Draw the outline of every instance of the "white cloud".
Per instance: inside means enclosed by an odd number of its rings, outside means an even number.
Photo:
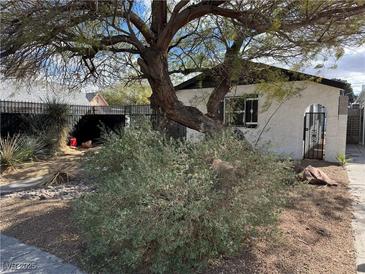
[[[365,87],[365,45],[360,47],[346,48],[343,57],[336,61],[334,57],[328,59],[325,63],[325,67],[321,69],[315,69],[314,67],[318,64],[322,64],[324,61],[319,58],[315,60],[309,65],[301,70],[305,73],[331,79],[334,78],[345,80],[351,83],[353,89],[356,94],[360,93],[364,84]],[[280,67],[289,68],[288,66],[281,64],[269,59],[265,60],[261,60],[261,62],[274,65]],[[337,66],[334,68],[329,68],[335,65]]]
[[[365,86],[365,46],[354,48],[346,48],[344,56],[336,62],[337,68],[333,69],[326,68],[318,71],[312,68],[306,68],[305,71],[307,73],[318,75],[328,78],[336,78],[346,80],[351,83],[353,89],[356,94],[360,92],[363,84]]]

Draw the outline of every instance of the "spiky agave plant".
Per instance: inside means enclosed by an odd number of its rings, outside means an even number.
[[[19,135],[15,135],[11,137],[9,135],[5,138],[0,138],[0,149],[1,163],[2,169],[6,169],[7,167],[14,166],[19,160],[19,154],[18,154],[20,146],[20,137]]]
[[[43,149],[44,147],[42,143],[39,139],[35,137],[26,136],[22,136],[19,134],[11,136],[9,135],[5,138],[0,138],[0,148],[1,166],[3,170],[9,167],[13,167],[18,164],[31,159],[38,156],[43,153]]]

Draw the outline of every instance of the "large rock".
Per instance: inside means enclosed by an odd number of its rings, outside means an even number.
[[[328,177],[328,175],[319,169],[311,166],[312,165],[310,165],[306,167],[303,172],[303,179],[307,180],[310,184],[323,185],[336,186],[338,185],[336,181]]]
[[[226,161],[223,161],[219,159],[214,159],[212,163],[212,169],[216,172],[218,176],[218,180],[216,186],[215,184],[216,189],[227,191],[231,190],[233,186],[237,183],[237,178],[236,174],[237,168],[235,167],[230,163]]]
[[[223,161],[219,159],[214,159],[212,164],[212,168],[216,171],[217,171],[218,174],[223,175],[229,173],[227,174],[231,174],[234,173],[235,169],[234,166],[229,163],[230,162]]]

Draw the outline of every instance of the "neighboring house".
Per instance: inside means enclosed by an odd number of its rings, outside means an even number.
[[[93,93],[86,93],[86,97],[90,104],[90,105],[95,106],[107,106],[109,105],[105,99],[101,94],[96,92],[91,92]]]
[[[365,85],[362,85],[362,90],[358,97],[353,105],[358,105],[359,110],[360,114],[359,120],[360,134],[359,143],[365,146],[365,104]]]
[[[23,102],[45,103],[48,100],[55,100],[58,102],[71,105],[80,105],[103,106],[107,105],[105,101],[99,94],[91,93],[84,93],[76,91],[70,91],[63,87],[59,85],[54,84],[50,84],[38,83],[27,86],[23,85],[10,81],[4,81],[0,83],[0,100],[6,101]]]
[[[347,97],[342,95],[344,84],[338,81],[315,77],[310,75],[258,64],[263,67],[259,76],[251,77],[241,77],[221,104],[220,115],[225,124],[239,128],[245,135],[249,142],[260,147],[266,147],[271,151],[297,159],[307,158],[324,159],[335,163],[338,154],[346,152]],[[177,86],[177,96],[184,104],[194,106],[206,113],[206,103],[214,87],[218,84],[214,73],[209,72],[197,76]],[[288,80],[284,87],[298,90],[298,94],[284,101],[280,102],[273,100],[270,105],[266,106],[268,97],[258,90],[263,87],[258,84],[268,70],[276,70],[286,76]],[[202,134],[191,129],[187,129],[186,138],[192,140],[201,138]]]

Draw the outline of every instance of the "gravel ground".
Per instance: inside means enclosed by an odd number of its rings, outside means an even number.
[[[21,191],[6,195],[7,198],[17,198],[25,200],[43,200],[54,199],[67,200],[71,199],[78,198],[84,193],[89,192],[94,192],[94,189],[84,184],[79,184],[75,185],[71,184],[66,185],[52,186],[48,186],[43,188]]]

